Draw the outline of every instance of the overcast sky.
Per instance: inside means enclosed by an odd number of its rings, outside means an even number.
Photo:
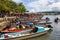
[[[60,0],[12,0],[18,3],[20,2],[24,2],[23,3],[30,12],[34,12],[45,11],[60,11]]]

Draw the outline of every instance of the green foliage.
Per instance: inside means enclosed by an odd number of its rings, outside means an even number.
[[[27,11],[26,10],[25,5],[24,7],[23,3],[19,3],[18,5],[18,9],[20,13]]]
[[[6,11],[10,12],[21,13],[26,12],[26,9],[24,5],[22,4],[24,3],[20,3],[18,4],[11,0],[0,0],[0,10],[3,11],[3,10]]]

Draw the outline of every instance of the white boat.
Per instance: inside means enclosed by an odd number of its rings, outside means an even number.
[[[45,22],[47,21],[42,21],[38,23],[41,24],[52,24],[52,22],[51,21]]]
[[[30,33],[28,32],[32,30],[28,30],[25,32],[26,31],[22,32],[9,33],[2,34],[2,36],[0,38],[1,40],[5,39],[9,40],[15,40],[19,39],[17,40],[24,39],[25,39],[38,36],[42,35],[47,33],[50,28],[48,28],[38,27],[38,31],[35,33]],[[8,37],[6,39],[4,36],[4,35],[8,35]]]

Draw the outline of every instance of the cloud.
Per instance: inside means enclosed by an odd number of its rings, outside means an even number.
[[[39,0],[31,2],[27,5],[33,9],[29,10],[32,11],[34,10],[35,12],[38,11],[36,12],[41,11],[57,11],[54,9],[60,10],[60,0]]]
[[[48,9],[49,8],[53,11],[60,11],[60,2],[55,2],[57,3],[54,3],[50,5],[48,5]]]
[[[57,3],[52,3],[54,4],[47,6],[51,8],[53,7],[57,7],[60,8],[60,2],[55,2]]]
[[[20,2],[24,2],[23,3],[30,12],[34,12],[45,11],[60,11],[60,0],[12,0],[18,3]]]

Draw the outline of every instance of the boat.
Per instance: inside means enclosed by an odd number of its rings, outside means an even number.
[[[51,21],[45,22],[47,21],[42,21],[38,23],[41,24],[52,24],[52,22]]]
[[[44,17],[43,16],[41,20],[44,21],[50,21],[50,18],[45,16]]]
[[[52,24],[51,26],[52,22],[47,22],[43,21],[45,22],[39,22],[38,25],[44,27],[46,27],[50,28],[51,31],[53,28]]]
[[[10,29],[1,30],[2,33],[10,33],[17,32],[21,32],[25,30],[25,31],[28,30],[32,30],[32,28],[21,29],[13,28],[8,28]]]
[[[25,39],[38,36],[42,35],[47,33],[50,28],[47,28],[36,26],[38,28],[37,32],[33,33],[34,32],[30,33],[31,30],[25,30],[21,32],[17,32],[7,33],[2,34],[0,37],[1,40],[5,39],[10,40],[15,40],[20,39],[18,40],[23,39]]]

